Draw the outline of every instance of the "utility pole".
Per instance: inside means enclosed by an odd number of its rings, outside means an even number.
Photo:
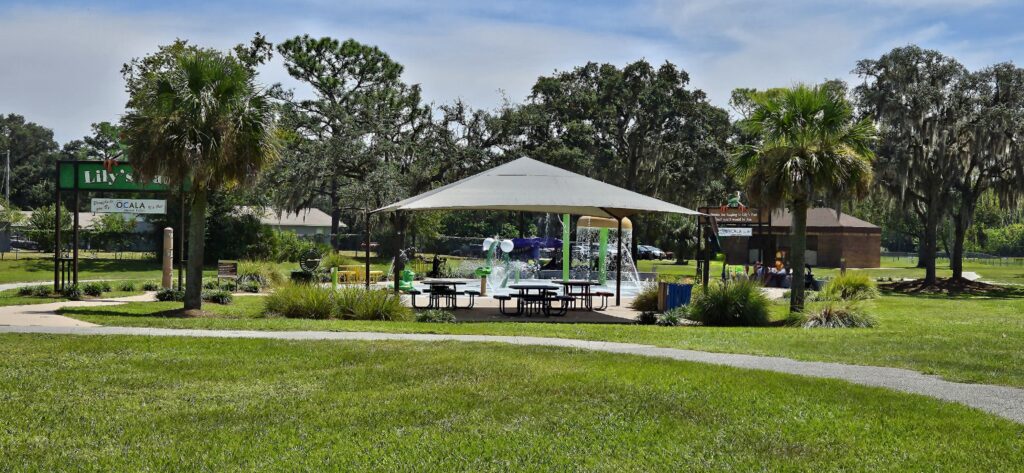
[[[10,172],[11,174],[10,165],[10,151],[9,146],[6,152],[5,180],[5,199],[6,205],[10,205]]]

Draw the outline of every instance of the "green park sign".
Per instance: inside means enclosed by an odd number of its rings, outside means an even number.
[[[109,172],[103,161],[81,161],[77,162],[60,162],[59,167],[59,185],[61,190],[72,190],[76,188],[76,168],[77,170],[77,189],[82,190],[154,191],[170,191],[170,186],[159,177],[149,182],[137,182],[131,165],[118,163],[111,166]]]

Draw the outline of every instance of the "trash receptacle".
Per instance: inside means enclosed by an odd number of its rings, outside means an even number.
[[[668,283],[659,282],[659,311],[664,312],[674,308],[689,304],[691,299],[693,284]]]

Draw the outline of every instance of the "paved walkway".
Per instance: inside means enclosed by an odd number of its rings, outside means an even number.
[[[0,326],[51,327],[94,327],[94,324],[56,314],[57,310],[63,307],[101,306],[117,305],[134,301],[150,301],[154,300],[153,292],[120,298],[96,299],[77,301],[67,301],[39,304],[7,306],[0,306]]]
[[[41,325],[0,327],[0,332],[87,335],[185,336],[194,337],[272,339],[291,340],[372,340],[491,342],[525,345],[565,347],[663,358],[785,373],[821,378],[838,379],[861,385],[881,387],[903,392],[918,394],[971,406],[1019,423],[1024,423],[1024,389],[992,385],[957,383],[905,369],[850,365],[835,363],[798,361],[786,358],[716,353],[658,347],[636,344],[536,337],[469,335],[399,334],[367,332],[277,331],[208,330],[116,327],[96,326],[58,327]]]

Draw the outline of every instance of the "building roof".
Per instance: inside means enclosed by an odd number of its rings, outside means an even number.
[[[297,212],[284,212],[271,208],[262,208],[262,214],[260,214],[257,207],[241,206],[235,210],[240,213],[250,213],[258,216],[262,224],[272,226],[313,227],[331,227],[331,216],[320,210],[315,208],[311,208],[301,209]],[[348,227],[343,223],[339,222],[339,227],[344,228]]]
[[[855,233],[880,233],[880,227],[845,213],[837,213],[835,209],[827,208],[810,208],[807,214],[807,228],[809,232],[840,233],[844,232]],[[772,212],[771,225],[773,229],[788,229],[792,223],[792,213],[787,209],[778,209]]]
[[[657,212],[696,215],[701,213],[686,208],[618,187],[547,164],[529,158],[523,157],[453,183],[378,209],[373,212],[404,210],[504,210],[579,215],[599,217],[620,218],[643,212]]]

